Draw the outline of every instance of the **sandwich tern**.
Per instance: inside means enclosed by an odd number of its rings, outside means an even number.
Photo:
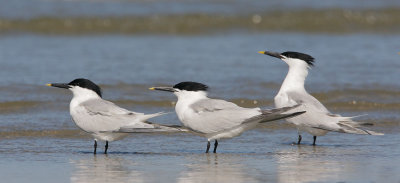
[[[208,86],[201,83],[193,82],[182,82],[170,87],[153,87],[148,89],[153,90],[172,92],[177,96],[178,100],[175,107],[176,114],[185,127],[197,135],[208,138],[206,153],[208,153],[210,146],[210,141],[215,140],[213,153],[216,153],[219,139],[230,138],[238,136],[247,130],[253,129],[257,124],[296,116],[305,112],[303,111],[299,112],[285,113],[289,110],[298,107],[294,106],[266,110],[262,110],[259,108],[244,108],[230,102],[222,100],[207,98],[207,92]]]
[[[69,83],[56,83],[46,84],[49,86],[67,89],[73,92],[73,97],[70,103],[70,115],[77,126],[82,130],[88,133],[94,137],[94,154],[96,154],[97,144],[97,140],[106,141],[104,153],[106,155],[108,147],[108,142],[119,140],[125,137],[130,133],[136,132],[140,133],[153,132],[172,132],[185,131],[185,129],[180,128],[177,126],[170,126],[162,125],[146,122],[148,119],[165,114],[164,113],[144,114],[130,111],[120,107],[109,101],[102,99],[102,93],[100,87],[88,79],[79,78],[74,80]]]
[[[301,131],[307,132],[313,135],[313,145],[315,145],[317,136],[322,136],[331,131],[334,132],[371,135],[383,135],[382,133],[366,130],[359,128],[363,123],[356,122],[351,119],[355,117],[344,117],[340,115],[330,113],[326,107],[306,91],[304,86],[305,80],[308,74],[308,70],[314,63],[314,58],[309,55],[302,53],[289,51],[280,53],[265,51],[260,51],[259,53],[271,56],[282,60],[289,65],[289,69],[288,74],[284,80],[280,89],[274,100],[276,107],[283,107],[287,106],[300,105],[296,110],[307,111],[304,115],[294,117],[286,120],[296,125],[298,132],[298,145],[302,141]]]

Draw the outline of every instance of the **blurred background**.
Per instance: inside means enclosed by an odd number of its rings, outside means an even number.
[[[86,167],[97,166],[102,173],[109,171],[102,164],[109,162],[112,170],[121,174],[105,173],[104,177],[124,182],[140,175],[148,179],[156,166],[167,167],[183,154],[176,166],[151,181],[170,180],[169,174],[183,176],[186,183],[197,177],[211,177],[208,181],[232,181],[205,170],[217,168],[209,165],[217,159],[206,160],[200,155],[186,157],[190,154],[202,153],[205,139],[184,134],[185,143],[182,147],[180,135],[160,136],[133,136],[124,140],[112,143],[111,149],[118,158],[93,160],[91,154],[92,140],[72,123],[68,112],[71,93],[64,90],[46,87],[45,83],[60,82],[69,82],[76,78],[87,78],[102,86],[104,98],[134,111],[148,113],[163,111],[174,111],[175,96],[162,92],[148,91],[151,86],[170,86],[182,81],[198,81],[210,86],[210,97],[226,99],[245,107],[273,107],[273,100],[287,72],[287,65],[280,60],[256,53],[265,50],[280,52],[295,51],[311,54],[316,61],[306,81],[306,89],[328,107],[332,112],[350,116],[364,115],[357,120],[375,123],[374,130],[386,133],[384,137],[341,136],[336,133],[319,139],[321,144],[334,144],[316,150],[292,149],[288,144],[297,138],[297,132],[287,123],[271,124],[237,138],[224,142],[225,153],[236,153],[239,147],[247,147],[241,153],[267,152],[277,158],[264,159],[264,154],[256,156],[257,161],[251,156],[226,156],[218,162],[236,181],[273,181],[277,182],[332,180],[340,181],[339,177],[357,181],[373,180],[377,181],[388,180],[388,174],[399,171],[394,165],[399,163],[400,97],[400,0],[270,0],[39,0],[0,0],[0,143],[2,177],[10,181],[19,176],[21,181],[42,180],[37,174],[53,171],[53,182],[58,177],[75,182],[89,182],[99,175]],[[154,122],[168,124],[179,124],[178,117],[173,113],[157,118]],[[327,169],[335,167],[336,174],[328,171],[319,172],[320,177],[313,177],[312,171],[315,164]],[[120,166],[126,159],[134,161],[137,156],[146,156],[142,162]],[[20,167],[28,167],[36,175],[22,176],[19,172]],[[127,152],[153,152],[162,154],[161,157],[132,154]],[[358,157],[361,152],[369,151],[377,144],[381,144],[380,150]],[[354,147],[340,146],[346,144],[361,143],[355,152]],[[32,162],[40,164],[44,168],[33,171]],[[365,169],[365,165],[374,165],[383,171]],[[133,167],[149,163],[153,165],[139,170]],[[280,171],[286,169],[297,172],[296,176]],[[158,144],[140,144],[150,138]],[[303,166],[298,165],[315,157],[319,158]],[[296,155],[300,152],[310,155],[301,159]],[[337,151],[349,156],[336,158]],[[399,177],[390,175],[391,181],[399,181]],[[66,177],[57,170],[63,170],[70,173]],[[258,173],[246,172],[254,167]],[[171,156],[163,152],[179,152]],[[372,171],[369,176],[363,177],[366,171]],[[272,174],[271,178],[265,179],[264,174]],[[347,164],[346,158],[356,162]],[[375,157],[364,163],[366,157]],[[60,164],[48,166],[56,161]],[[12,162],[10,168],[5,162]],[[164,164],[157,163],[161,158]],[[386,158],[376,158],[382,155]]]
[[[72,126],[66,112],[71,95],[65,91],[44,87],[45,82],[68,82],[80,77],[88,78],[102,86],[105,98],[144,112],[158,111],[160,106],[172,111],[175,97],[164,93],[151,92],[146,89],[155,85],[173,85],[182,81],[196,81],[208,84],[211,89],[210,96],[227,99],[248,107],[262,106],[273,107],[272,100],[287,72],[287,65],[274,58],[258,54],[257,51],[266,50],[279,52],[290,51],[304,52],[315,57],[316,61],[306,82],[306,88],[332,110],[350,115],[369,114],[364,120],[392,122],[400,118],[398,111],[400,107],[400,83],[396,80],[399,76],[400,26],[400,1],[390,0],[377,1],[373,0],[331,0],[323,1],[303,0],[268,1],[260,0],[109,0],[20,0],[12,1],[0,0],[0,56],[0,112],[9,115],[24,115],[32,112],[37,115],[59,109],[67,121],[66,126]],[[42,125],[43,120],[34,128],[47,128],[60,125],[52,120],[50,124]],[[20,123],[4,121],[2,131]],[[34,122],[30,122],[21,128],[31,129]],[[165,120],[173,124],[177,118]]]

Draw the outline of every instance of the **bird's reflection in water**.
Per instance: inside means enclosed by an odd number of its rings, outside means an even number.
[[[277,162],[278,182],[316,182],[338,180],[342,180],[338,175],[343,174],[343,172],[352,172],[351,168],[352,166],[351,162],[346,162],[337,158],[335,153],[346,153],[341,150],[334,151],[336,149],[331,147],[311,146],[297,146],[297,145],[292,148],[280,151],[277,155]]]
[[[70,163],[74,166],[74,170],[71,175],[71,182],[77,183],[106,182],[111,182],[115,183],[124,182],[143,182],[141,174],[137,171],[133,170],[132,167],[135,167],[133,162],[127,161],[122,157],[100,156],[90,156],[85,159],[73,160],[72,159]]]
[[[187,164],[185,171],[181,172],[180,176],[176,182],[185,183],[210,182],[230,182],[228,183],[237,182],[254,182],[256,181],[245,172],[245,167],[236,159],[240,159],[240,157],[236,157],[239,155],[219,154],[205,154],[207,155],[191,156],[188,158],[196,158],[186,162],[194,162],[191,164]]]

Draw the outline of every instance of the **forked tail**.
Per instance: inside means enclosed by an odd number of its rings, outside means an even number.
[[[352,125],[345,122],[338,122],[340,123],[336,123],[341,127],[339,130],[339,131],[343,131],[345,133],[362,134],[367,135],[385,135],[382,133],[376,132],[359,128],[352,126]]]
[[[337,123],[337,125],[340,127],[338,128],[333,128],[318,126],[320,127],[314,127],[312,128],[320,129],[328,131],[343,133],[359,134],[364,135],[385,135],[382,133],[376,132],[359,128],[359,125],[355,122],[349,121],[351,122],[346,121],[342,121]],[[355,126],[352,125],[355,124]]]

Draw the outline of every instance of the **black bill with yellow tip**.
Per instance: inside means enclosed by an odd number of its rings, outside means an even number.
[[[151,90],[157,90],[161,91],[174,92],[176,91],[176,89],[172,87],[152,87],[148,89]]]
[[[67,89],[72,88],[66,83],[51,83],[49,84],[45,84],[48,86],[62,88]]]
[[[258,53],[267,55],[281,59],[284,58],[280,53],[275,52],[263,51],[259,51]]]

